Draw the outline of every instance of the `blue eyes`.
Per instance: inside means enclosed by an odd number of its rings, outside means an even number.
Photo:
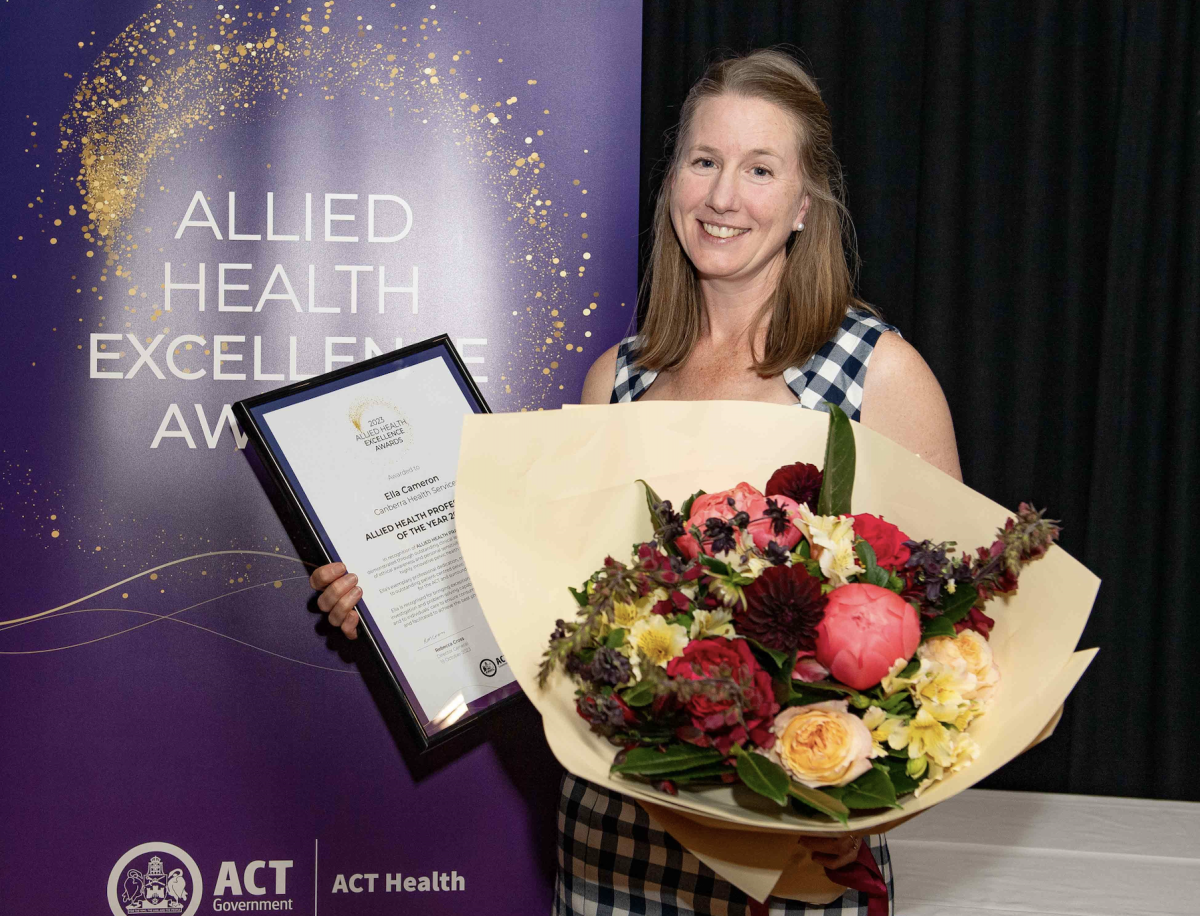
[[[698,166],[703,169],[715,168],[716,164],[715,160],[705,157],[700,157],[692,161],[693,166]],[[772,177],[773,173],[768,168],[761,166],[756,166],[750,170],[752,175],[757,178],[765,178]]]

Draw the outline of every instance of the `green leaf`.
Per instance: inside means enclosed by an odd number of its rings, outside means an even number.
[[[954,637],[956,634],[954,624],[943,616],[925,619],[922,623],[922,639],[925,640],[940,636],[945,636]]]
[[[648,705],[655,699],[656,693],[654,685],[646,680],[642,680],[626,689],[621,695],[626,704],[632,707],[640,707]]]
[[[578,604],[582,607],[587,607],[589,602],[588,596],[586,590],[586,583],[582,588],[578,590],[572,587],[568,587],[568,589]]]
[[[919,781],[909,776],[906,771],[908,757],[907,750],[900,752],[900,756],[889,756],[875,761],[873,765],[878,768],[886,769],[895,794],[899,796],[914,792],[919,785]]]
[[[717,780],[734,772],[734,768],[722,762],[685,770],[687,771],[672,779],[679,785],[708,780]]]
[[[941,617],[952,623],[957,623],[968,616],[971,609],[978,600],[978,593],[974,587],[968,583],[959,585],[953,594],[944,595],[941,605]]]
[[[700,553],[699,562],[712,572],[720,576],[727,577],[731,575],[730,567],[725,563],[714,558]]]
[[[817,511],[821,515],[846,515],[850,513],[855,473],[855,446],[853,430],[849,418],[838,406],[825,402],[830,414],[823,471],[823,479]]]
[[[799,542],[797,547],[794,552],[804,560],[811,560],[811,547],[807,539],[802,538]]]
[[[906,586],[905,580],[894,574],[890,574],[888,580],[888,581],[884,587],[900,595],[904,590]]]
[[[626,632],[624,628],[614,628],[608,635],[605,640],[605,644],[608,648],[615,649],[620,648],[624,643]]]
[[[662,502],[658,495],[646,481],[640,479],[636,482],[643,484],[645,497],[656,539],[662,548],[669,553],[677,553],[677,549],[673,542],[668,544],[662,536],[666,522],[655,507]]]
[[[828,789],[829,794],[839,799],[848,809],[864,809],[888,807],[898,807],[896,800],[896,791],[888,771],[884,767],[872,768],[846,786]]]
[[[736,771],[739,778],[748,789],[773,801],[782,806],[787,803],[790,780],[787,774],[780,766],[761,754],[748,752],[736,745],[733,746],[737,761]]]
[[[623,763],[612,765],[611,772],[629,775],[650,776],[663,776],[664,774],[683,773],[698,767],[709,766],[722,760],[723,756],[720,751],[712,748],[702,748],[684,743],[667,745],[664,749],[641,747],[628,750]]]
[[[685,521],[690,518],[691,510],[695,500],[700,496],[706,495],[705,491],[700,490],[688,497],[683,504],[680,510],[681,515]]]
[[[766,656],[770,661],[770,667],[775,671],[783,671],[789,657],[789,653],[785,651],[771,648],[763,645],[756,640],[747,638],[746,640],[755,652],[761,656]]]
[[[798,783],[789,782],[788,794],[806,806],[831,817],[844,824],[847,822],[848,808],[838,799],[833,797],[822,790],[813,789]]]
[[[921,663],[918,658],[914,658],[899,672],[899,677],[904,678],[911,678],[920,668]]]
[[[855,545],[855,551],[864,569],[864,573],[859,580],[881,587],[886,587],[891,576],[887,571],[878,566],[875,552],[870,544],[864,539],[859,538]]]

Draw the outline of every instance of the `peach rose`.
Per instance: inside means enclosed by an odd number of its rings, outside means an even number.
[[[969,673],[975,675],[976,688],[963,696],[966,699],[984,703],[990,699],[1000,679],[1000,671],[994,660],[992,650],[988,641],[974,630],[964,630],[954,637],[943,636],[929,639],[922,645],[918,654],[951,667],[964,666]]]
[[[871,768],[870,760],[876,753],[870,731],[859,717],[849,712],[847,700],[832,700],[819,703],[787,708],[776,716],[772,729],[776,739],[768,755],[794,779],[811,788],[847,785]]]
[[[817,628],[816,659],[839,681],[857,690],[866,690],[878,684],[898,660],[911,658],[921,641],[920,619],[916,609],[893,591],[866,583],[852,583],[834,589],[827,597],[824,617]]]

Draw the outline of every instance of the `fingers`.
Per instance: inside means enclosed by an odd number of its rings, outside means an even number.
[[[359,615],[356,609],[352,607],[342,622],[340,628],[343,633],[348,639],[354,640],[358,637],[357,628],[359,621]]]
[[[329,613],[337,603],[352,589],[358,584],[358,577],[353,574],[347,574],[333,581],[318,597],[317,602],[318,608],[324,612]]]
[[[326,588],[339,578],[345,575],[347,571],[345,565],[339,561],[319,567],[313,571],[310,577],[310,586],[318,591]]]
[[[362,590],[355,585],[346,589],[331,607],[329,613],[329,620],[332,625],[341,627],[345,630],[344,624],[347,618],[354,610],[354,606],[362,598]],[[355,614],[355,625],[357,622],[357,614]]]
[[[828,839],[823,839],[810,842],[808,837],[802,843],[811,850],[813,862],[828,868],[839,868],[853,862],[857,859],[862,840],[858,837],[847,836]]]

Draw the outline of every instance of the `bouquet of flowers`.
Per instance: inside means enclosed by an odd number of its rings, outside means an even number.
[[[664,829],[716,872],[758,901],[772,895],[821,903],[837,898],[843,878],[826,875],[797,845],[798,835],[878,833],[968,788],[1051,733],[1058,711],[1096,651],[1075,651],[1099,583],[1095,576],[1053,542],[1058,529],[1027,506],[1012,513],[844,415],[752,402],[653,402],[465,417],[456,487],[457,536],[479,603],[514,675],[542,718],[546,741],[561,765],[576,776],[638,800]],[[575,614],[564,613],[564,586],[574,581]]]
[[[843,412],[832,406],[824,471],[802,461],[776,469],[761,491],[746,482],[718,493],[695,492],[677,509],[642,481],[654,537],[635,545],[628,563],[609,558],[573,594],[578,609],[574,620],[558,620],[538,674],[541,684],[560,666],[576,683],[576,708],[593,732],[619,747],[611,772],[647,782],[664,793],[737,783],[775,802],[846,821],[849,810],[898,807],[898,797],[923,790],[979,756],[971,724],[987,712],[1001,679],[988,639],[994,621],[984,610],[991,598],[1015,593],[1021,567],[1045,555],[1060,529],[1025,503],[1000,529],[991,545],[957,556],[953,542],[916,541],[879,515],[849,512],[854,473],[853,431]]]

